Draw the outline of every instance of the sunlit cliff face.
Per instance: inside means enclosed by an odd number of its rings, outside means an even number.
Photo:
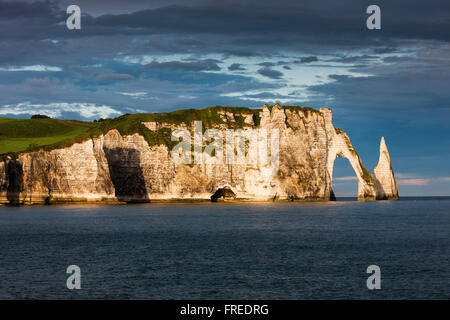
[[[396,154],[394,160],[401,173],[411,178],[400,185],[407,192],[417,193],[450,190],[449,181],[441,178],[449,177],[448,153],[443,152],[436,141],[449,141],[448,110],[450,68],[448,10],[447,1],[379,1],[381,29],[368,30],[366,23],[368,18],[367,4],[350,1],[280,1],[228,0],[219,2],[175,0],[165,1],[76,1],[81,11],[80,29],[68,29],[66,24],[69,1],[40,2],[27,1],[1,1],[0,6],[2,26],[0,33],[0,116],[27,118],[34,114],[43,114],[62,119],[94,119],[114,117],[124,113],[159,112],[191,107],[200,108],[217,105],[260,107],[264,102],[316,107],[331,106],[337,116],[339,127],[351,128],[353,141],[361,146],[360,155],[373,168],[379,155],[370,146],[377,144],[381,135],[385,135]],[[418,144],[425,159],[418,161],[414,150]],[[425,169],[422,165],[424,160],[434,162]]]

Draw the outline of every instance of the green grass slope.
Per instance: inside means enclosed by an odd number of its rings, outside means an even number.
[[[50,145],[79,135],[85,132],[95,125],[89,122],[66,120],[46,119],[18,119],[0,118],[0,154],[15,153],[37,148],[41,146]]]

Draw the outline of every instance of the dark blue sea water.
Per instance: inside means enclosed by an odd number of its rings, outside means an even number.
[[[450,198],[424,199],[414,198],[397,201],[360,202],[344,201],[321,203],[225,203],[110,205],[83,205],[16,207],[0,207],[0,299],[26,298],[39,299],[237,299],[420,299],[450,298]],[[81,268],[81,290],[68,290],[66,286],[66,267],[74,264]],[[374,264],[381,268],[381,290],[368,290],[366,286],[367,267]]]

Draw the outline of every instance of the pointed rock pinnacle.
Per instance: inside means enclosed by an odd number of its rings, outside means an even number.
[[[380,143],[380,154],[378,163],[373,172],[372,175],[377,195],[377,199],[382,200],[387,200],[398,199],[398,189],[397,185],[392,168],[391,160],[387,146],[384,137],[382,137]]]

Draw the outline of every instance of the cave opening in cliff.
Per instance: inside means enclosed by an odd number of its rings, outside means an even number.
[[[336,158],[334,163],[333,172],[332,189],[337,201],[348,200],[357,200],[358,194],[358,182],[357,177],[348,159],[347,158]]]

